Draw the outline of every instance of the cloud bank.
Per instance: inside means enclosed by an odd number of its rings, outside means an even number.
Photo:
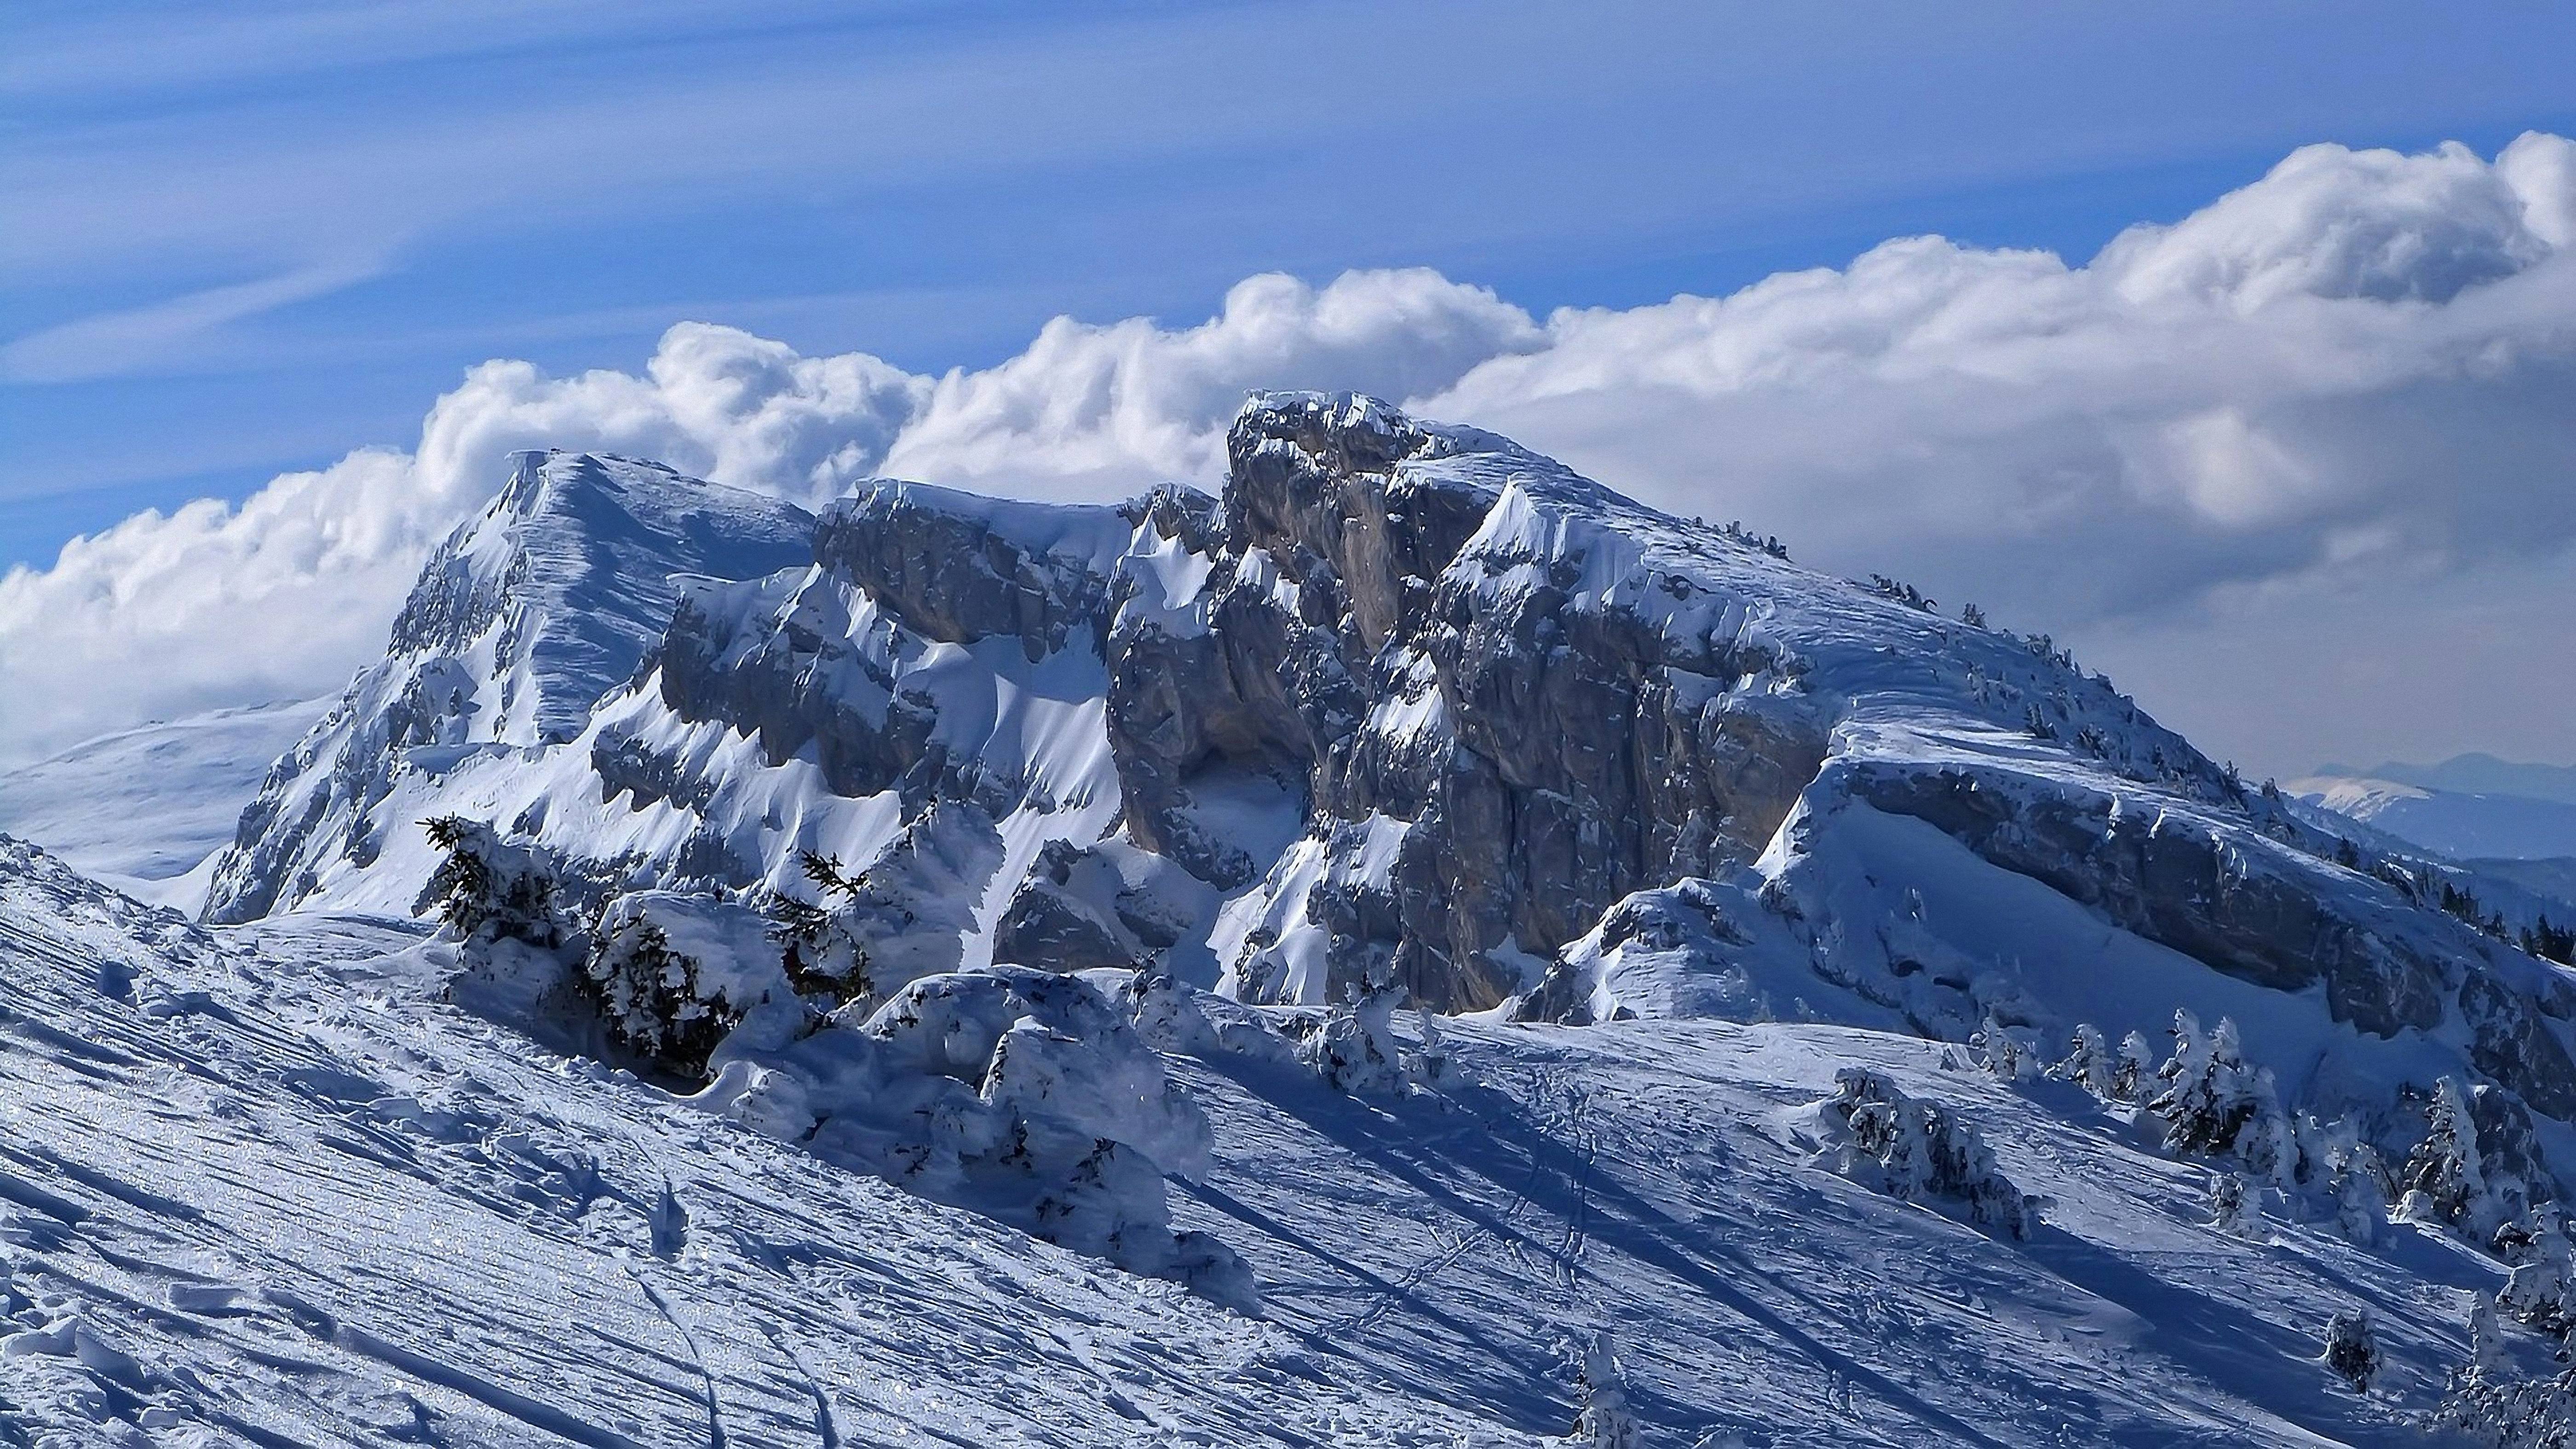
[[[917,377],[863,353],[814,358],[730,327],[676,325],[641,372],[549,377],[524,362],[486,362],[435,403],[411,451],[363,450],[320,472],[284,475],[243,503],[144,513],[0,581],[0,761],[21,759],[142,718],[329,688],[373,653],[422,555],[490,494],[510,448],[548,446],[625,452],[811,504],[879,472],[1049,499],[1120,497],[1165,477],[1211,482],[1222,466],[1221,430],[1248,389],[1289,385],[1364,389],[1515,436],[1655,504],[1779,532],[1810,563],[1907,575],[1946,600],[1979,599],[2000,621],[2115,641],[2171,634],[2178,621],[2257,618],[2272,599],[2304,621],[2283,648],[2414,648],[2402,597],[2510,575],[2534,618],[2566,617],[2561,565],[2576,548],[2576,143],[2534,133],[2487,161],[2456,145],[2416,156],[2315,145],[2175,225],[2132,227],[2087,263],[1921,237],[1886,242],[1843,267],[1777,275],[1729,296],[1534,317],[1489,292],[1422,270],[1349,273],[1320,289],[1281,275],[1247,279],[1204,324],[1050,322],[1025,351],[991,369]],[[2169,640],[2134,656],[2185,690],[2190,671]],[[2215,700],[2149,698],[2151,708],[2220,720]],[[2385,671],[2360,671],[2353,690],[2384,688]]]

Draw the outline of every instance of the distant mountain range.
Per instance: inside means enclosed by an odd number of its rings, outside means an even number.
[[[2467,753],[2430,765],[2388,762],[2366,770],[2331,763],[2318,766],[2316,776],[2376,779],[2447,793],[2510,796],[2576,806],[2576,766],[2513,762],[2482,753]]]
[[[2313,776],[2285,783],[2287,791],[2421,847],[2461,860],[2540,860],[2576,858],[2576,771],[2552,766],[2514,764],[2479,755],[2465,755],[2435,766],[2384,765],[2366,773],[2330,765]]]

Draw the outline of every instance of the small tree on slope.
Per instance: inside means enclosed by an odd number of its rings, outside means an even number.
[[[548,949],[560,945],[572,931],[560,906],[558,874],[533,846],[505,843],[489,825],[450,815],[423,822],[429,841],[446,855],[413,903],[416,914],[434,909],[446,926],[468,945],[510,940]]]
[[[2037,1223],[2032,1200],[2002,1173],[1990,1148],[1974,1129],[1941,1105],[1910,1098],[1884,1076],[1861,1068],[1844,1068],[1836,1073],[1837,1094],[1823,1105],[1849,1128],[1850,1140],[1842,1151],[1842,1172],[1878,1192],[1912,1201],[1947,1199],[1959,1204],[1970,1223],[2027,1239]]]
[[[2427,1108],[2427,1134],[2409,1156],[2399,1181],[2404,1193],[2399,1210],[2411,1220],[2459,1226],[2482,1242],[2493,1230],[2500,1215],[2487,1187],[2478,1141],[2478,1131],[2466,1092],[2455,1078],[2440,1078]]]
[[[825,996],[840,1002],[874,1000],[877,991],[867,954],[850,919],[868,884],[865,873],[855,877],[845,874],[837,861],[808,850],[800,855],[800,869],[817,891],[817,901],[810,903],[779,893],[768,908],[774,923],[770,935],[782,946],[784,966],[790,983],[800,993]]]
[[[1594,1334],[1580,1349],[1579,1384],[1585,1405],[1574,1427],[1572,1440],[1586,1449],[1641,1449],[1643,1442],[1639,1427],[1627,1406],[1625,1379],[1610,1335],[1605,1331]]]
[[[2047,1076],[2076,1083],[2095,1096],[2106,1100],[2115,1098],[2118,1085],[2118,1062],[2101,1030],[2089,1022],[2077,1025],[2072,1032],[2070,1055],[2048,1068]]]
[[[2322,1357],[2325,1363],[2358,1393],[2366,1394],[2380,1364],[2370,1319],[2366,1309],[2354,1308],[2335,1312],[2329,1323]]]
[[[2175,1012],[2173,1054],[2156,1072],[2163,1086],[2147,1108],[2166,1123],[2166,1145],[2176,1150],[2214,1156],[2227,1154],[2262,1105],[2254,1074],[2245,1065],[2234,1024],[2223,1017],[2215,1033],[2205,1033],[2196,1017],[2186,1009]]]

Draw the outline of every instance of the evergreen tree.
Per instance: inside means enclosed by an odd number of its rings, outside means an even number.
[[[2497,1293],[2497,1309],[2519,1322],[2554,1336],[2565,1336],[2571,1326],[2569,1292],[2571,1285],[2571,1245],[2555,1210],[2544,1210],[2540,1227],[2530,1240],[2525,1260],[2514,1267],[2506,1286]]]
[[[2163,1088],[2147,1106],[2166,1123],[2166,1144],[2174,1150],[2214,1156],[2227,1154],[2262,1106],[2254,1074],[2246,1068],[2233,1021],[2222,1018],[2215,1033],[2205,1033],[2193,1013],[2179,1009],[2175,1015],[2173,1055],[2156,1071]]]
[[[784,968],[792,986],[803,995],[822,995],[836,1002],[874,1000],[877,989],[870,973],[868,956],[853,927],[852,915],[868,886],[865,874],[853,877],[845,873],[837,860],[807,850],[799,856],[800,869],[817,894],[811,903],[780,893],[770,900],[771,936],[782,947]]]
[[[422,822],[431,844],[446,854],[414,902],[415,913],[435,910],[447,929],[469,946],[509,940],[547,949],[561,945],[573,931],[559,902],[560,884],[556,870],[533,846],[506,843],[490,825],[451,815]]]
[[[2113,1067],[2111,1098],[2123,1102],[2138,1102],[2148,1090],[2148,1084],[2155,1080],[2156,1060],[2152,1044],[2144,1033],[2133,1030],[2125,1035],[2121,1043],[2118,1058]]]
[[[2467,1095],[2456,1078],[2440,1078],[2427,1108],[2427,1134],[2409,1156],[2399,1182],[2404,1194],[2400,1209],[2411,1219],[2461,1227],[2482,1243],[2491,1235],[2500,1217],[2487,1187],[2476,1126]]]
[[[1877,1191],[1915,1202],[1938,1198],[1958,1202],[1970,1223],[2026,1239],[2038,1224],[2033,1201],[2004,1176],[1989,1146],[1975,1130],[1944,1107],[1907,1096],[1885,1077],[1858,1067],[1837,1071],[1837,1094],[1824,1105],[1849,1128],[1850,1140],[1842,1152],[1843,1173]]]
[[[1643,1442],[1638,1424],[1628,1407],[1624,1375],[1610,1335],[1605,1331],[1593,1334],[1580,1351],[1578,1383],[1584,1405],[1571,1438],[1588,1449],[1639,1449]]]
[[[2232,1236],[2250,1236],[2259,1229],[2261,1221],[2261,1187],[2243,1174],[2231,1171],[2213,1173],[2207,1199],[2214,1229]]]
[[[2115,1098],[2118,1081],[2118,1064],[2102,1031],[2090,1023],[2080,1023],[2073,1029],[2070,1054],[2047,1070],[2050,1077],[2076,1083],[2098,1098]]]
[[[2380,1365],[2370,1318],[2366,1309],[2356,1307],[2335,1312],[2327,1328],[2323,1361],[2357,1392],[2366,1395]]]
[[[2350,1141],[2330,1151],[2331,1172],[2327,1190],[2334,1197],[2337,1228],[2347,1240],[2365,1248],[2374,1244],[2387,1217],[2390,1198],[2390,1176],[2376,1149],[2366,1142]]]
[[[1301,1055],[1334,1090],[1358,1096],[1402,1095],[1408,1085],[1399,1042],[1392,1029],[1392,1013],[1407,994],[1388,971],[1377,970],[1366,984],[1353,989],[1349,1004],[1330,1010],[1323,1024],[1301,1048]]]

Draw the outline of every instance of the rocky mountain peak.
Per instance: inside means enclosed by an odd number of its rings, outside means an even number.
[[[791,504],[682,475],[658,462],[559,451],[514,453],[505,485],[478,517],[459,527],[433,553],[394,623],[385,659],[359,673],[339,702],[274,768],[243,816],[234,847],[217,862],[206,910],[213,921],[249,920],[308,895],[335,866],[372,862],[386,824],[375,812],[397,777],[409,772],[442,773],[479,749],[548,747],[578,735],[598,699],[626,681],[669,623],[681,576],[741,577],[774,571],[810,557],[811,515]]]

